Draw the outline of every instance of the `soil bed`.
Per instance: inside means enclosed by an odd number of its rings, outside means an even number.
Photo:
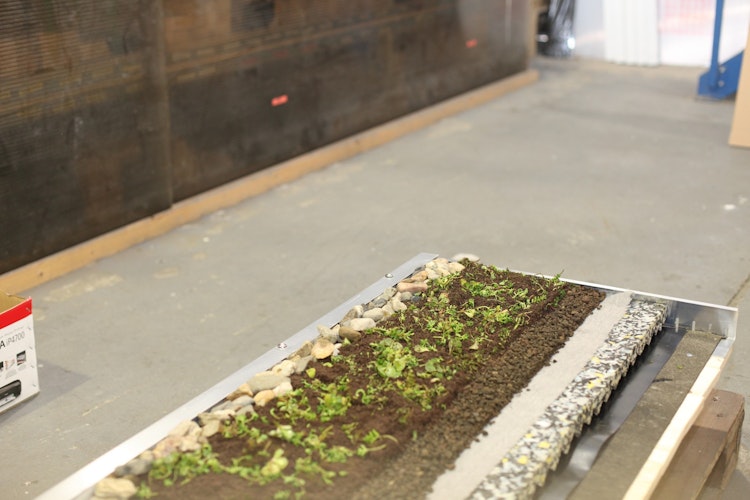
[[[601,291],[552,279],[518,274],[466,261],[464,271],[431,280],[428,290],[412,295],[405,310],[395,313],[364,332],[358,341],[343,343],[337,356],[310,363],[304,371],[291,377],[292,392],[254,409],[257,413],[231,419],[199,451],[174,455],[157,461],[149,476],[138,477],[140,496],[185,499],[224,498],[420,498],[427,494],[436,478],[447,469],[480,432],[550,359],[605,297]]]

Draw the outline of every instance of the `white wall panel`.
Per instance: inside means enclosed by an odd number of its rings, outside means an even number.
[[[657,3],[653,0],[603,0],[603,14],[605,38],[605,59],[617,63],[639,65],[659,65],[659,32]]]

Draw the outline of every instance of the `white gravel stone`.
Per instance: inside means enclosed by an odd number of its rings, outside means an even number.
[[[250,396],[250,398],[253,394],[252,390],[247,383],[242,383],[237,389],[227,396],[227,400],[234,400],[245,395]]]
[[[188,452],[195,451],[201,449],[202,443],[199,437],[193,436],[183,436],[178,447],[179,451],[184,452]]]
[[[291,357],[298,356],[302,358],[303,358],[310,355],[311,350],[312,346],[312,342],[308,341],[306,341]]]
[[[136,486],[129,479],[108,477],[98,482],[94,491],[95,496],[102,499],[110,499],[127,500],[136,494],[137,490]]]
[[[236,411],[236,416],[246,415],[249,413],[255,413],[255,410],[252,404],[250,404],[240,408]]]
[[[277,374],[287,377],[291,376],[295,371],[295,362],[288,360],[284,360],[272,368],[271,372]]]
[[[161,440],[153,449],[154,456],[156,459],[165,457],[169,455],[178,450],[182,437],[178,436],[168,436]]]
[[[362,333],[358,331],[351,328],[346,327],[342,327],[339,333],[343,340],[347,339],[352,342],[355,342],[361,339]],[[383,315],[385,314],[383,311]]]
[[[448,264],[448,268],[451,273],[459,273],[466,267],[458,262],[451,262]]]
[[[401,302],[401,301],[394,297],[395,298],[391,299],[390,304],[395,313],[396,312],[405,311],[407,308],[407,306]]]
[[[114,474],[117,477],[122,477],[130,475],[134,476],[147,473],[151,469],[153,462],[153,454],[150,459],[151,460],[139,457],[133,459],[124,465],[120,466],[115,469]]]
[[[312,354],[307,356],[301,357],[295,360],[295,373],[298,374],[303,372],[307,367],[309,363],[313,358]]]
[[[357,318],[349,321],[348,327],[358,331],[363,331],[367,329],[372,328],[376,326],[376,324],[374,320],[370,318]]]
[[[255,404],[262,407],[274,399],[276,395],[273,390],[264,390],[257,393],[254,397]]]
[[[285,381],[289,381],[289,378],[283,375],[277,374],[270,372],[262,372],[257,374],[246,382],[254,395],[263,390],[272,389]]]
[[[208,422],[214,421],[218,421],[220,422],[228,420],[235,415],[234,410],[230,409],[225,409],[212,412],[205,412],[198,415],[198,419],[204,427]]]
[[[206,439],[214,435],[220,431],[222,424],[220,421],[216,420],[209,421],[202,427],[201,432],[202,437],[206,438]]]
[[[293,391],[293,388],[291,383],[289,382],[285,382],[273,389],[273,391],[277,397],[280,397]]]
[[[428,286],[426,282],[400,282],[397,286],[398,290],[401,292],[415,293],[419,293],[427,290]]]
[[[415,282],[420,282],[424,281],[428,279],[428,274],[426,270],[421,270],[421,271],[414,273],[411,277],[404,281]]]
[[[474,254],[468,253],[457,253],[449,260],[456,261],[460,261],[466,259],[472,262],[477,262],[481,259],[480,258]]]
[[[360,318],[364,312],[364,307],[361,305],[357,305],[348,311],[342,320],[342,323],[354,319]]]
[[[191,420],[186,420],[179,424],[168,433],[168,436],[177,436],[179,437],[189,435],[195,435],[195,431],[199,432],[200,428],[198,424]]]
[[[373,320],[376,322],[380,321],[385,316],[385,312],[380,307],[376,307],[367,311],[363,314],[363,318],[368,318]]]
[[[323,325],[318,325],[317,330],[320,336],[330,341],[336,343],[339,339],[339,334],[338,330],[340,325],[336,325],[332,328],[329,328]]]
[[[238,409],[248,405],[251,405],[253,402],[252,396],[244,395],[236,399],[231,402],[232,406],[230,408],[236,413]]]
[[[333,343],[328,340],[324,338],[318,338],[314,344],[312,350],[312,356],[316,359],[324,359],[329,357],[333,355],[335,350]]]

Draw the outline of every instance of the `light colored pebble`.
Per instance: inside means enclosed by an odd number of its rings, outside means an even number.
[[[276,395],[273,390],[264,390],[257,393],[254,397],[255,404],[262,407],[274,399]]]
[[[389,300],[381,296],[379,296],[372,300],[369,304],[371,307],[375,307],[379,308],[384,306],[387,302]]]
[[[395,313],[396,312],[405,311],[408,307],[399,300],[394,297],[395,298],[391,299],[390,304]]]
[[[151,469],[153,462],[153,454],[150,460],[139,457],[133,459],[124,465],[117,467],[113,473],[115,477],[135,476],[147,473]]]
[[[220,411],[231,408],[232,405],[232,401],[228,400],[220,403],[213,407],[209,410],[209,413],[213,413],[215,412]]]
[[[333,355],[335,349],[333,343],[328,340],[324,338],[318,338],[314,344],[312,350],[312,357],[319,360],[327,358]]]
[[[309,363],[313,358],[312,354],[307,356],[303,357],[302,357],[296,360],[295,361],[295,373],[298,374],[303,372],[307,367]]]
[[[308,341],[307,341],[292,355],[294,356],[298,356],[302,358],[309,356],[312,348],[312,342]]]
[[[364,307],[361,305],[357,305],[348,311],[342,320],[342,323],[354,319],[360,318],[364,312]]]
[[[449,271],[452,273],[458,273],[462,271],[466,267],[458,262],[450,262],[448,265]]]
[[[295,371],[295,362],[288,360],[284,360],[273,367],[271,371],[274,373],[288,377],[292,375]]]
[[[370,318],[357,318],[349,321],[348,327],[358,331],[363,331],[367,329],[372,328],[376,326],[376,324],[374,320]]]
[[[380,307],[376,307],[367,311],[363,314],[363,318],[368,318],[372,319],[376,322],[380,321],[385,315],[384,311]],[[339,335],[344,338],[340,330]]]
[[[290,380],[286,376],[269,372],[260,372],[247,381],[247,383],[254,395],[263,390],[272,389],[285,381]]]
[[[218,421],[220,422],[228,420],[235,415],[234,410],[230,409],[225,409],[212,412],[206,412],[198,414],[198,419],[204,427],[208,422],[214,421]]]
[[[238,409],[253,403],[253,398],[247,395],[244,395],[232,401],[232,405],[230,408],[236,412]]]
[[[201,448],[202,444],[197,436],[183,436],[178,447],[179,451],[184,452],[188,452],[195,451]]]
[[[293,388],[291,383],[289,382],[285,382],[273,389],[273,391],[276,396],[276,397],[280,397],[289,393],[293,391]]]
[[[104,499],[110,499],[127,500],[136,494],[137,488],[130,479],[108,477],[98,482],[94,490],[95,496]]]
[[[338,331],[339,325],[335,325],[333,328],[329,328],[323,325],[318,325],[317,329],[320,336],[330,341],[336,343],[339,339],[339,335]]]
[[[153,452],[156,459],[161,458],[168,456],[174,452],[178,450],[182,437],[178,436],[168,436],[160,441],[153,449]]]
[[[468,253],[457,253],[449,260],[456,261],[460,261],[465,259],[470,261],[473,262],[477,262],[480,260],[479,257],[474,254]]]
[[[193,435],[196,430],[199,431],[199,425],[195,422],[191,420],[185,420],[179,424],[168,433],[168,436],[177,436],[179,437],[189,435]]]
[[[358,331],[351,328],[346,327],[342,327],[339,332],[342,339],[346,339],[352,342],[355,342],[360,340],[362,336],[362,333]],[[384,315],[384,313],[381,308],[380,312]]]
[[[218,420],[211,420],[206,423],[202,428],[201,433],[202,437],[206,438],[206,439],[218,433],[221,429],[222,423]]]
[[[412,282],[422,282],[427,280],[428,278],[428,274],[426,270],[422,270],[415,273],[410,277],[409,281]]]
[[[246,415],[250,413],[255,413],[255,410],[252,404],[250,404],[238,409],[236,412],[236,416]]]
[[[252,390],[247,383],[243,383],[234,391],[225,398],[229,400],[234,400],[238,398],[246,395],[251,397],[253,394]]]
[[[411,283],[401,281],[397,286],[398,290],[402,292],[414,293],[418,293],[426,291],[428,287],[427,283],[423,282],[411,282]]]

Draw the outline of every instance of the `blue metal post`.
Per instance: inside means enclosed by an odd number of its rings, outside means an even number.
[[[710,67],[708,71],[702,74],[699,79],[698,90],[699,95],[717,99],[723,99],[736,93],[737,89],[743,56],[743,51],[728,60],[723,64],[719,62],[719,55],[723,16],[724,0],[716,0],[716,10],[715,14],[713,42]]]

